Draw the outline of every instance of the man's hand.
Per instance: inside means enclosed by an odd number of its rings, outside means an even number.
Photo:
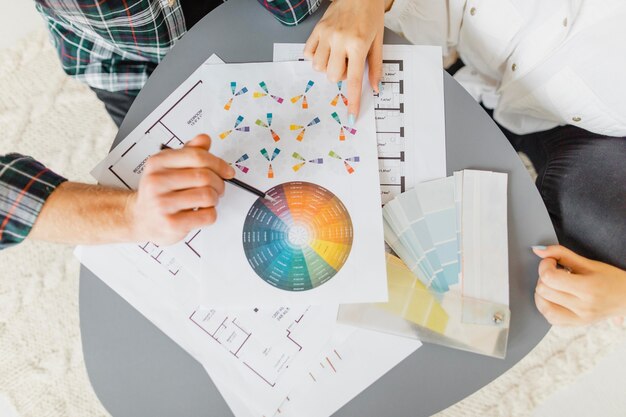
[[[232,178],[235,172],[226,162],[208,152],[211,142],[207,135],[199,135],[179,150],[165,150],[149,159],[140,182],[138,191],[122,190],[94,185],[66,182],[62,184],[48,197],[29,235],[29,239],[42,240],[71,244],[97,244],[152,241],[158,244],[172,244],[182,239],[192,229],[214,223],[217,215],[215,208],[224,190],[224,178]]]
[[[176,243],[185,237],[191,230],[215,223],[217,216],[216,208],[225,188],[224,179],[234,178],[235,170],[223,160],[209,153],[211,138],[206,135],[199,135],[179,150],[165,150],[149,158],[137,191],[129,200],[128,210],[134,240],[141,241],[147,240],[166,245]]]
[[[568,326],[589,324],[598,321],[611,318],[620,323],[626,315],[626,272],[610,265],[585,258],[559,245],[545,247],[533,247],[533,252],[543,259],[538,266],[539,277],[535,294],[535,301],[539,310],[551,324]]]
[[[373,90],[378,92],[382,73],[382,57],[385,9],[391,5],[391,0],[334,0],[316,26],[306,43],[304,53],[306,58],[313,61],[313,65],[315,70],[327,73],[329,80],[336,82],[347,78],[349,119],[347,124],[353,125],[359,113],[362,88],[362,83],[366,58],[369,65],[369,81]]]

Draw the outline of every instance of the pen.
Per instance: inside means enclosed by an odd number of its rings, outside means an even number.
[[[223,179],[224,181],[229,183],[253,194],[261,198],[263,198],[273,203],[276,200],[266,193],[252,186],[234,178],[231,179]],[[162,150],[169,149],[173,149],[166,144],[162,144],[160,148]]]

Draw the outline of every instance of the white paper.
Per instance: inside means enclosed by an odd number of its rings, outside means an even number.
[[[321,350],[332,338],[336,322],[337,306],[317,306],[299,309],[286,307],[233,310],[214,311],[215,319],[219,315],[223,323],[213,326],[205,317],[209,309],[199,307],[199,283],[193,276],[181,270],[175,277],[141,254],[139,246],[135,252],[127,245],[93,247],[78,247],[77,254],[82,263],[207,368],[220,392],[229,387],[245,399],[246,404],[260,414],[272,414],[317,358]]]
[[[137,188],[136,180],[142,172],[147,157],[160,151],[160,144],[166,144],[173,148],[179,148],[185,142],[197,134],[202,133],[203,125],[199,122],[203,115],[202,108],[202,98],[200,92],[202,88],[201,68],[195,71],[152,112],[150,116],[117,145],[91,172],[92,176],[102,185],[118,188]],[[182,267],[180,263],[167,248],[158,246],[150,242],[145,242],[141,244],[143,255],[149,257],[175,276]],[[223,64],[223,61],[214,53],[203,65]],[[143,145],[151,143],[152,147],[144,150],[139,144],[145,136],[152,138]],[[176,114],[182,117],[183,123],[173,123],[169,115]],[[132,252],[134,245],[128,245]]]
[[[308,371],[294,387],[280,407],[276,410],[275,417],[325,417],[333,414],[416,350],[421,346],[421,342],[409,338],[393,336],[385,333],[337,325],[334,339],[321,354]],[[227,388],[222,393],[224,397],[237,417],[270,417],[254,411],[246,401]]]
[[[349,336],[346,341],[328,349],[304,378],[305,382],[289,394],[289,398],[280,408],[280,412],[276,416],[303,417],[309,417],[330,416],[389,371],[421,346],[421,342],[407,338],[398,337],[379,332],[362,329],[357,329]]]
[[[219,221],[212,227],[193,232],[182,242],[167,249],[184,268],[201,278],[205,296],[203,302],[215,308],[266,304],[281,305],[374,301],[386,301],[382,223],[371,219],[379,218],[380,197],[378,193],[377,156],[375,143],[364,139],[375,136],[373,98],[364,99],[361,117],[353,129],[347,126],[347,110],[329,105],[337,90],[323,75],[313,71],[308,63],[265,64],[243,65],[204,65],[202,73],[196,72],[177,91],[118,146],[125,149],[117,161],[107,158],[103,184],[120,183],[130,188],[136,188],[148,156],[155,153],[166,140],[179,147],[191,136],[190,126],[204,125],[213,138],[212,152],[236,166],[239,178],[260,189],[303,186],[306,195],[322,195],[322,203],[300,198],[316,222],[313,226],[308,220],[291,226],[283,239],[307,254],[298,258],[311,271],[302,278],[283,280],[291,287],[285,288],[273,276],[284,278],[295,270],[268,250],[246,243],[244,227],[256,230],[260,227],[253,219],[254,210],[267,209],[251,194],[229,185],[218,211]],[[306,95],[308,108],[303,108],[304,97],[292,104],[290,97],[297,97],[306,91],[309,79],[313,85]],[[270,217],[282,209],[280,204],[268,211]],[[292,130],[292,125],[305,127],[304,137],[300,136],[302,129]],[[322,230],[322,239],[313,240],[317,229]],[[321,209],[327,200],[332,203],[326,212]],[[267,95],[259,84],[263,79],[268,90]],[[202,78],[212,80],[210,90]],[[267,176],[270,165],[274,174],[272,179]],[[273,264],[261,263],[269,257]],[[314,285],[306,284],[309,275]],[[308,126],[316,118],[320,123]],[[332,219],[329,229],[326,218]],[[232,87],[230,80],[238,79]],[[282,138],[276,143],[276,134]],[[315,162],[324,159],[323,165]],[[248,158],[240,163],[245,154]]]
[[[376,97],[376,123],[379,160],[379,179],[381,186],[381,197],[383,204],[421,182],[446,176],[445,124],[444,107],[442,57],[441,48],[433,46],[398,45],[383,45],[383,73],[381,94]],[[274,61],[296,61],[304,59],[303,52],[304,44],[286,44],[276,43],[274,47]],[[342,106],[342,100],[338,100],[338,105]],[[364,91],[371,91],[368,86]]]
[[[293,311],[289,317],[290,323],[282,329],[293,329],[293,339],[310,350],[296,357],[273,386],[251,369],[232,353],[239,348],[234,345],[240,333],[235,332],[226,338],[226,345],[220,343],[212,336],[190,319],[198,309],[198,281],[183,271],[174,277],[142,255],[139,247],[133,252],[128,245],[94,247],[79,247],[76,252],[81,262],[202,364],[235,415],[239,417],[273,416],[280,408],[280,416],[324,416],[332,414],[422,345],[419,341],[335,324],[336,306],[313,307],[309,318],[315,323],[314,332],[309,325],[304,335],[294,329],[295,317],[302,313]],[[252,331],[246,327],[256,324],[249,319],[255,309],[217,312],[222,315],[228,314],[241,320],[241,326],[248,334],[263,331],[265,341],[283,337],[280,326],[254,326]],[[310,344],[305,346],[299,336],[304,336]],[[271,346],[285,346],[279,342]],[[318,350],[320,344],[326,346]]]
[[[165,249],[149,242],[138,245],[122,245],[94,248],[81,248],[77,250],[85,264],[130,303],[203,364],[236,416],[272,416],[281,402],[284,409],[297,410],[310,407],[308,403],[318,395],[299,401],[295,389],[310,382],[311,365],[324,360],[327,354],[323,352],[311,353],[316,349],[312,344],[290,361],[287,370],[266,366],[268,362],[254,362],[264,369],[265,380],[233,356],[232,349],[237,345],[222,344],[209,334],[211,319],[224,314],[224,310],[216,309],[206,325],[202,322],[211,309],[202,306],[204,301],[199,294],[199,280],[185,271],[185,265],[174,257],[170,249]],[[200,124],[207,113],[194,90],[202,89],[202,77],[197,70],[175,91],[92,172],[102,184],[126,188],[139,177],[143,160],[150,154],[157,151],[156,142],[170,141],[169,146],[178,147],[191,138],[180,135],[202,133],[189,129]],[[317,325],[317,330],[302,335],[315,339],[315,344],[330,338],[325,351],[338,350],[360,341],[373,348],[373,352],[361,349],[344,356],[347,364],[341,378],[333,377],[330,381],[348,385],[345,390],[336,393],[317,408],[310,408],[307,412],[319,415],[332,413],[419,347],[419,342],[387,335],[358,330],[349,330],[335,323],[337,305],[311,307],[316,313],[308,315]],[[292,352],[290,344],[276,343],[277,350]],[[324,395],[325,385],[304,389]],[[174,119],[165,119],[166,113],[180,115]],[[205,64],[222,62],[214,56]],[[142,151],[138,145],[144,138],[148,138]],[[233,341],[245,333],[233,332]],[[293,391],[288,405],[284,403],[288,393]],[[246,324],[242,329],[249,334],[258,332],[251,331]],[[298,329],[294,329],[294,339],[299,345],[303,339],[295,339]],[[254,360],[257,350],[252,348],[249,353]],[[273,387],[265,381],[271,379],[276,382]],[[265,326],[270,335],[277,333]],[[232,314],[244,315],[241,309]],[[285,329],[295,325],[292,320]],[[248,316],[253,308],[245,309]],[[124,161],[122,156],[130,156]],[[363,367],[363,362],[371,366]]]

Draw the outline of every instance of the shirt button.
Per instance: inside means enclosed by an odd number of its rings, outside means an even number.
[[[566,18],[565,18],[562,23],[564,27],[567,27],[568,23],[568,19]]]
[[[512,72],[513,71],[516,71],[517,67],[517,66],[514,62],[511,67]]]
[[[580,117],[576,116],[571,119],[575,122],[579,122],[583,119]]]
[[[474,7],[473,6],[470,10],[470,15],[473,16],[476,14],[476,8]]]

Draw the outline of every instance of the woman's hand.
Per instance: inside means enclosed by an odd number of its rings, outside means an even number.
[[[539,265],[539,277],[535,294],[535,301],[539,310],[551,324],[568,326],[589,324],[598,321],[614,317],[617,322],[621,322],[626,314],[626,271],[601,262],[594,261],[580,256],[560,245],[546,247],[533,247],[534,253],[543,259]]]
[[[328,79],[334,83],[347,78],[348,100],[348,124],[353,125],[359,113],[363,78],[366,59],[369,65],[369,81],[372,88],[375,92],[379,92],[379,85],[382,75],[382,56],[384,25],[384,14],[387,7],[391,4],[392,0],[334,0],[318,23],[307,41],[304,52],[306,58],[312,60],[315,70],[327,73]]]

